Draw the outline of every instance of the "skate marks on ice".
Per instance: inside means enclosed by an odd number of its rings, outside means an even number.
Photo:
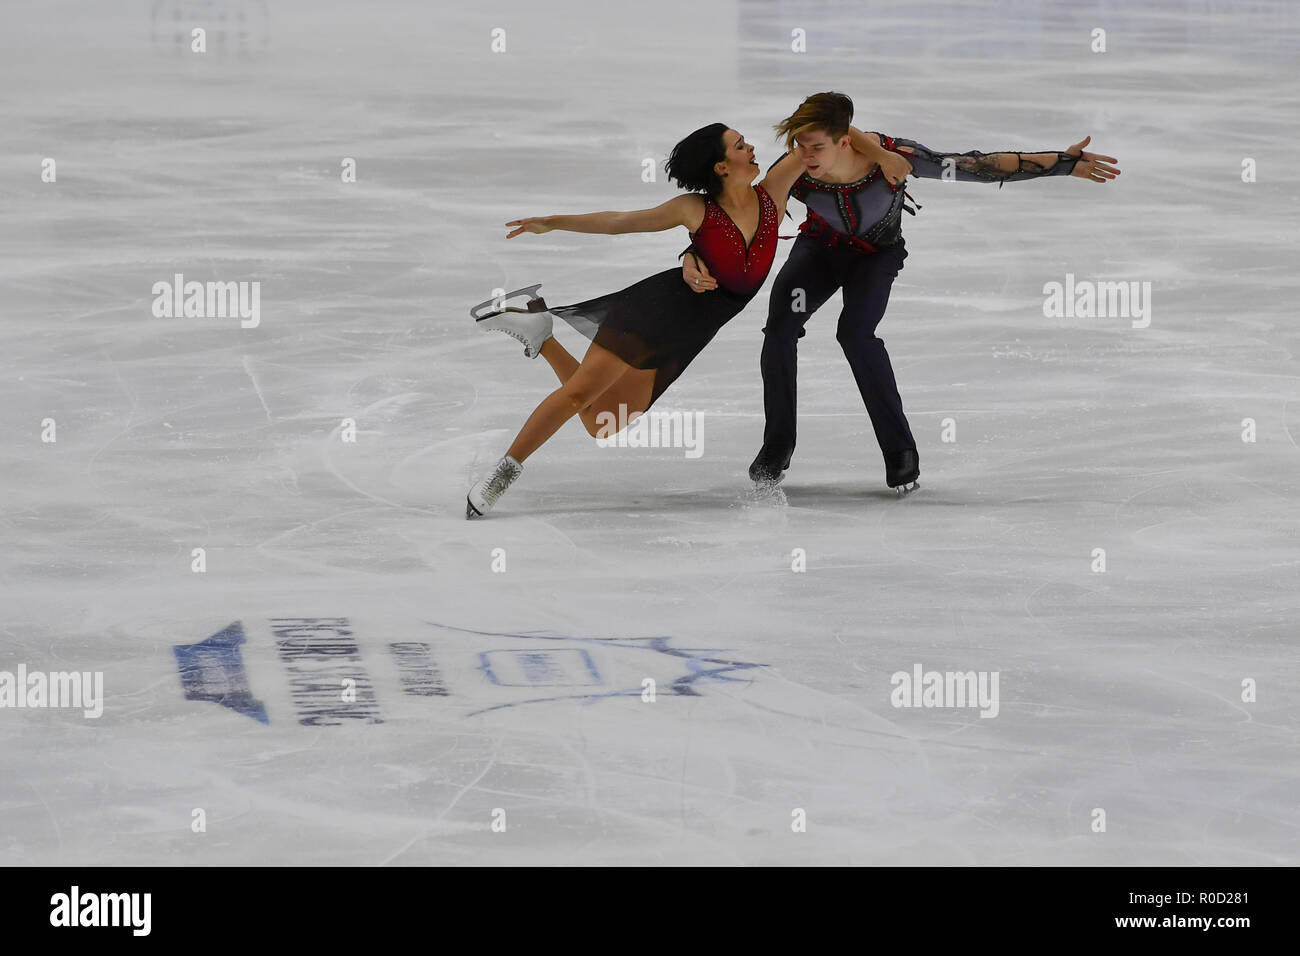
[[[320,463],[336,480],[354,494],[398,509],[416,509],[438,513],[455,511],[457,499],[462,511],[465,490],[500,458],[511,437],[506,429],[464,432],[444,423],[450,420],[444,403],[427,393],[412,392],[382,397],[350,417],[356,422],[355,442],[340,441],[341,426],[336,424],[320,450]],[[430,433],[436,434],[440,427],[447,436],[427,444]]]
[[[279,521],[272,520],[255,549],[272,559],[307,570],[367,570],[373,573],[413,572],[446,566],[446,536],[429,533],[428,520],[456,520],[463,526],[464,495],[477,475],[490,468],[510,439],[505,430],[456,434],[427,444],[430,429],[411,428],[409,420],[433,421],[432,397],[408,392],[372,403],[356,415],[356,442],[342,441],[340,423],[311,447],[306,445],[283,454],[281,465],[292,471],[295,493],[318,504],[310,509],[284,507]],[[321,493],[325,494],[328,507],[319,507]]]
[[[425,507],[439,514],[458,514],[463,518],[465,494],[474,482],[486,475],[505,453],[514,434],[508,429],[488,429],[455,434],[414,451],[397,461],[391,472],[391,482],[402,490],[403,496],[423,503]]]

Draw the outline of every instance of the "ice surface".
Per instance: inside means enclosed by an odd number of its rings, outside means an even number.
[[[0,863],[1296,864],[1300,859],[1297,767],[1300,448],[1294,139],[1300,19],[1292,3],[826,3],[486,4],[13,0],[0,31],[2,400],[4,613],[0,670],[104,671],[106,711],[0,709]],[[765,167],[777,154],[766,132],[807,94],[830,88],[855,96],[858,124],[948,150],[1063,148],[1091,133],[1093,150],[1120,157],[1121,180],[1100,187],[1075,178],[992,186],[921,181],[909,188],[925,208],[903,225],[910,252],[882,327],[921,453],[921,492],[895,501],[834,331],[838,299],[813,318],[801,347],[800,444],[781,497],[755,498],[744,474],[763,430],[759,360],[766,288],[663,397],[662,408],[704,415],[704,455],[668,448],[598,448],[575,421],[542,449],[488,521],[465,522],[464,498],[555,380],[507,336],[476,334],[465,310],[493,292],[541,281],[555,304],[618,289],[673,263],[684,234],[505,238],[502,223],[517,216],[647,207],[674,193],[640,174],[689,130],[720,119],[747,134]],[[292,659],[272,630],[283,618],[345,618],[358,650],[346,660],[382,723],[301,724]],[[237,621],[249,693],[265,706],[268,724],[213,702],[184,699],[173,646],[199,643]],[[262,282],[262,321],[153,318],[151,286],[180,271],[189,279]],[[1043,284],[1075,278],[1152,283],[1151,327],[1120,317],[1044,319]],[[999,673],[1000,710],[894,708],[890,675],[924,669]],[[209,53],[188,52],[189,28],[207,23]],[[340,182],[342,158],[356,159],[358,182]],[[40,182],[43,158],[57,160],[57,183]],[[192,549],[206,548],[207,572],[191,572]],[[506,29],[506,53],[489,50],[494,27]],[[427,683],[411,693],[411,653]]]

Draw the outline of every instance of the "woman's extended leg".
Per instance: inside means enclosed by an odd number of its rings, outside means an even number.
[[[551,437],[568,419],[585,410],[627,372],[632,368],[615,354],[593,343],[582,362],[562,385],[543,400],[529,417],[507,452],[508,456],[521,463]]]
[[[589,433],[595,437],[611,437],[646,411],[651,402],[656,370],[630,368],[587,407],[582,414],[582,420]]]
[[[647,408],[652,394],[655,371],[634,369],[615,354],[593,343],[582,361],[562,385],[539,404],[518,434],[506,455],[499,461],[490,474],[469,490],[466,503],[466,518],[473,518],[485,515],[520,475],[523,461],[545,442],[571,417],[582,413],[589,432],[596,436],[602,428],[626,423],[626,418]],[[598,420],[604,411],[614,411],[614,422]],[[627,410],[621,414],[620,403]]]
[[[625,425],[635,416],[643,412],[650,403],[655,375],[655,369],[638,369],[628,366],[626,371],[598,397],[578,413],[589,434],[599,438],[603,434],[612,434],[607,428],[609,420],[608,415],[613,415],[619,426]],[[540,355],[547,360],[563,386],[580,367],[580,363],[561,345],[553,338],[547,340],[540,349]],[[620,404],[626,409],[620,418]]]
[[[539,353],[548,363],[559,379],[561,384],[566,383],[579,366],[579,362],[553,337],[546,340],[541,347]]]

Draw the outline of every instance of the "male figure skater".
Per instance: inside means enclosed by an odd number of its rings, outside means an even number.
[[[862,132],[850,126],[854,107],[848,95],[829,92],[813,95],[775,128],[803,163],[804,171],[789,191],[807,207],[807,219],[772,289],[761,360],[766,422],[762,447],[748,472],[755,481],[779,482],[789,466],[796,443],[796,389],[797,343],[810,316],[839,288],[844,294],[836,337],[849,363],[884,458],[887,484],[903,495],[917,488],[919,459],[885,346],[875,333],[884,314],[892,284],[908,254],[901,233],[901,212],[914,213],[902,184],[889,181],[877,165],[853,147],[865,138],[911,160],[914,175],[927,178],[1000,183],[1071,174],[1102,183],[1119,175],[1114,158],[1082,152],[1090,137],[1063,152],[938,153],[915,141]],[[687,255],[683,270],[686,283],[701,293],[715,287],[706,267]]]

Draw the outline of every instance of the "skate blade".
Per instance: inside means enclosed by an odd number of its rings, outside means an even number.
[[[466,499],[466,516],[467,520],[471,520],[475,518],[479,518],[483,517],[483,513],[478,511],[471,503],[468,497]]]
[[[485,320],[507,312],[528,313],[547,311],[544,299],[536,294],[541,287],[540,283],[510,292],[501,297],[491,298],[472,307],[468,312],[476,322]],[[482,310],[493,306],[499,301],[503,303],[519,296],[527,296],[529,300],[527,308],[501,307],[485,314]]]
[[[907,496],[919,489],[919,481],[913,481],[910,485],[906,484],[895,487],[895,491],[898,498],[902,498]]]

